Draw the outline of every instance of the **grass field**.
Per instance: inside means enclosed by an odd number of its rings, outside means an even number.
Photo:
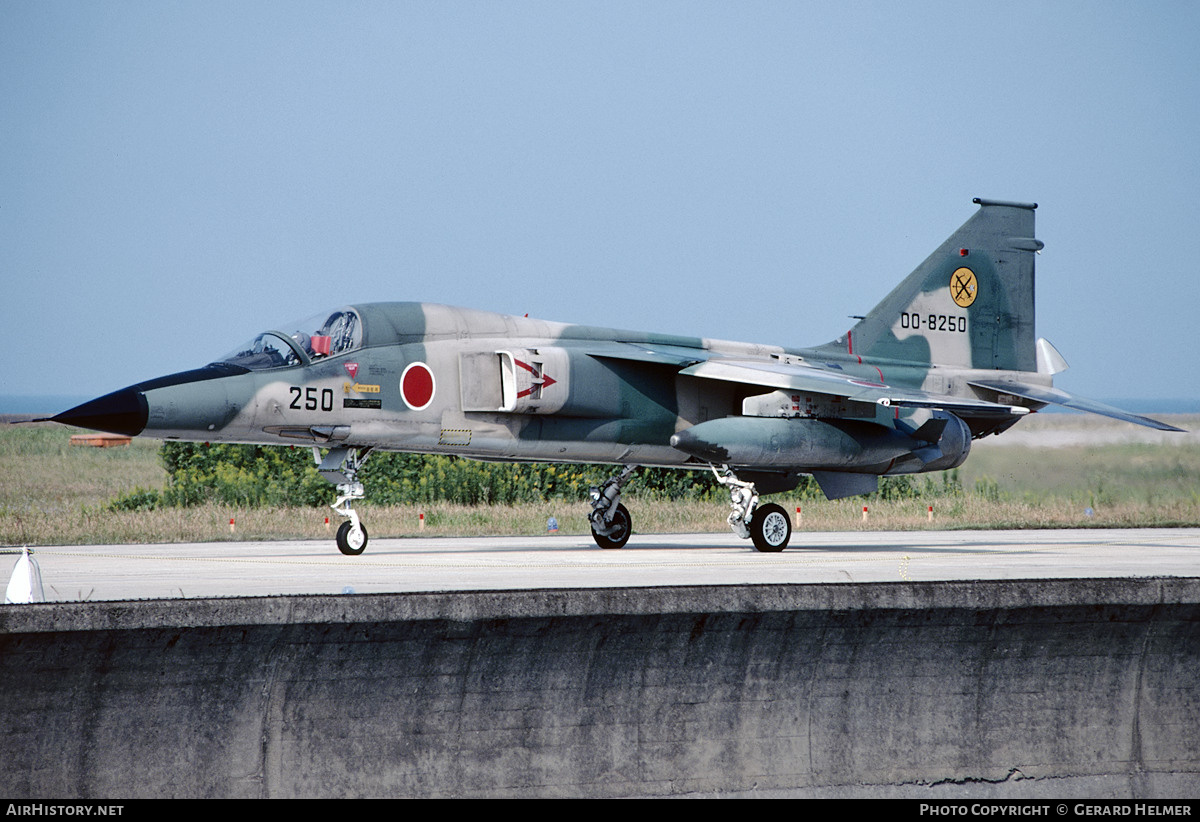
[[[862,499],[802,502],[802,530],[904,530],[930,528],[1008,528],[1200,526],[1200,439],[1196,434],[1163,435],[1112,421],[1074,415],[1039,415],[1000,438],[978,443],[959,473],[964,493],[921,500],[890,501]],[[126,448],[70,447],[71,429],[54,424],[0,425],[0,543],[6,546],[138,542],[185,542],[237,539],[322,539],[331,536],[325,525],[328,508],[239,509],[217,505],[127,512],[107,510],[109,500],[138,488],[162,488],[167,476],[158,459],[158,441],[136,440]],[[549,516],[557,517],[561,533],[588,534],[584,500],[509,507],[423,506],[372,506],[364,502],[358,508],[373,538],[415,535],[512,535],[544,533]],[[719,532],[725,530],[726,505],[702,502],[657,502],[638,499],[636,478],[627,488],[624,499],[640,533]],[[1170,421],[1192,431],[1200,430],[1200,417],[1172,417]],[[797,503],[785,494],[770,498],[794,513]],[[870,508],[867,521],[861,516],[864,503]]]

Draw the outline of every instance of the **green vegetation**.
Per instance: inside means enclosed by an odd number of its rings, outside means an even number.
[[[220,503],[250,508],[292,505],[319,507],[332,501],[333,487],[317,473],[311,449],[169,442],[162,445],[161,458],[168,480],[161,492],[137,488],[118,497],[109,506],[114,510],[148,510],[160,507],[189,507],[205,503]],[[567,464],[526,464],[484,463],[442,455],[416,455],[379,452],[371,455],[359,475],[367,491],[366,504],[389,505],[444,502],[466,506],[527,504],[550,500],[583,500],[590,487],[601,483],[614,472],[610,466]],[[716,486],[708,472],[686,472],[649,468],[639,474],[639,493],[650,499],[710,499]]]
[[[245,508],[291,506],[320,507],[330,501],[333,488],[318,473],[309,448],[270,447],[166,442],[161,447],[160,458],[168,476],[162,491],[138,488],[119,495],[107,505],[113,511],[153,510],[162,507],[192,507],[210,502]],[[601,484],[615,472],[611,465],[484,463],[450,456],[376,453],[369,458],[359,475],[366,488],[366,504],[389,505],[448,503],[461,506],[525,505],[554,500],[577,501],[585,499],[590,488]],[[636,475],[637,496],[643,500],[687,500],[724,501],[728,497],[708,470],[646,469]],[[877,499],[892,500],[955,495],[962,491],[955,471],[933,477],[883,477]],[[790,497],[809,501],[824,498],[815,482],[806,476]]]
[[[131,446],[106,449],[68,446],[71,429],[44,424],[0,427],[0,542],[5,545],[270,539],[328,539],[325,521],[336,492],[316,472],[310,449],[168,443],[135,440]],[[980,444],[960,470],[938,474],[886,478],[876,496],[826,502],[813,482],[772,498],[790,511],[801,505],[806,530],[1200,525],[1200,443],[1183,435],[1176,445],[1101,440],[1107,444],[1054,447]],[[374,538],[411,535],[537,534],[544,531],[547,517],[557,517],[562,533],[586,534],[586,490],[613,473],[611,466],[492,464],[452,458],[377,453],[368,460],[362,474],[369,495],[359,508]],[[723,532],[727,498],[708,472],[642,469],[629,484],[626,497],[639,532]],[[1080,418],[1063,416],[1040,425],[1080,424]],[[862,505],[869,506],[869,520],[862,521]],[[1194,430],[1197,420],[1180,422]]]

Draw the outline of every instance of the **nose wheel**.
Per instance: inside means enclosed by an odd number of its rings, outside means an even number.
[[[339,526],[336,536],[336,543],[341,553],[351,556],[360,555],[365,550],[368,540],[367,530],[361,522],[351,521],[346,521]]]
[[[357,479],[358,471],[369,455],[370,449],[359,449],[344,447],[333,448],[322,459],[319,449],[314,446],[313,451],[319,473],[328,481],[336,486],[339,496],[332,506],[333,510],[346,519],[337,529],[336,542],[339,552],[349,556],[358,556],[365,550],[368,540],[368,532],[350,503],[365,496],[364,487]]]

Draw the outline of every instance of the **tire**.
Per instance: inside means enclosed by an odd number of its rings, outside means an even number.
[[[339,526],[336,536],[336,542],[340,552],[346,555],[353,556],[360,555],[365,550],[368,540],[367,529],[360,522],[357,534],[353,532],[353,523],[347,520]]]
[[[758,507],[753,515],[749,528],[755,549],[760,552],[781,552],[786,548],[791,536],[792,525],[786,511],[778,504],[770,503]]]
[[[625,546],[632,532],[631,518],[625,506],[618,504],[611,523],[617,528],[608,535],[602,535],[593,530],[592,535],[598,546],[603,549],[619,549]]]

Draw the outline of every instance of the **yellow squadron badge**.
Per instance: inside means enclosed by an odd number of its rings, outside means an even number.
[[[970,269],[963,267],[954,271],[951,277],[950,290],[952,298],[957,305],[964,308],[971,306],[977,297],[978,287],[976,276]]]

